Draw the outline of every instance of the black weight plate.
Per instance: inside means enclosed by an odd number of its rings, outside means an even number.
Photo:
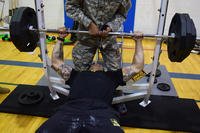
[[[179,42],[180,45],[178,51],[179,51],[177,55],[177,59],[176,62],[182,62],[182,58],[185,54],[185,50],[187,45],[186,39],[187,41],[187,17],[186,19],[185,14],[182,14],[182,18],[185,18],[183,19],[182,20],[182,25],[185,25],[185,27],[181,27],[183,28],[180,30],[184,31],[184,34],[181,34],[180,43]]]
[[[188,57],[191,51],[190,49],[191,39],[191,31],[192,33],[191,29],[192,31],[191,27],[192,25],[191,24],[191,20],[189,15],[188,14],[184,14],[185,16],[186,21],[187,21],[186,25],[187,31],[186,36],[185,45],[182,45],[181,53],[182,51],[181,56],[179,59],[181,61],[182,61],[187,57]]]
[[[185,18],[184,14],[182,14],[176,13],[172,19],[170,26],[168,35],[171,35],[173,33],[177,36],[174,38],[169,38],[168,41],[167,52],[168,50],[168,58],[171,60],[169,61],[176,62],[180,62],[181,50],[182,46],[180,45],[186,45],[184,44],[186,39],[187,30],[186,26],[187,22]]]
[[[190,14],[184,14],[186,21],[187,21],[186,26],[187,30],[185,43],[184,44],[186,45],[180,45],[182,46],[181,49],[181,56],[179,57],[179,61],[181,62],[190,55],[191,51],[193,48],[195,44],[196,36],[194,38],[192,34],[194,34],[192,33],[196,34],[196,31],[195,33],[193,32],[194,26],[194,24],[189,15]]]
[[[19,95],[18,100],[19,103],[25,105],[30,105],[37,104],[41,102],[43,100],[44,96],[43,92],[38,90],[28,90],[24,92]]]
[[[182,14],[183,18],[185,19],[186,27],[185,26],[186,32],[186,37],[184,36],[185,37],[181,37],[182,41],[182,42],[179,49],[179,54],[177,55],[176,62],[182,62],[185,58],[188,52],[187,51],[187,47],[189,39],[190,41],[190,37],[188,33],[189,32],[190,34],[190,28],[188,27],[192,27],[190,25],[190,17],[188,20],[188,14]]]
[[[37,19],[36,15],[35,10],[29,7],[21,7],[17,9],[13,15],[10,22],[10,33],[11,39],[16,48],[21,52],[31,52],[37,47],[37,43],[39,39],[39,35],[37,32],[33,32],[29,31],[29,26],[33,26],[33,28],[37,28]]]
[[[174,50],[176,50],[174,45],[173,44],[175,43],[179,36],[175,32],[177,28],[177,26],[176,26],[178,22],[180,23],[178,20],[179,17],[177,13],[173,16],[171,23],[170,24],[169,31],[168,35],[171,35],[173,33],[177,36],[174,38],[168,38],[167,47],[168,55],[168,59],[169,57],[170,61],[174,61],[175,59],[173,58],[176,58],[175,53],[176,55],[176,51]]]
[[[169,85],[165,83],[158,83],[157,86],[158,89],[162,91],[169,91],[170,89],[170,85]]]
[[[189,50],[190,54],[191,52],[194,48],[196,43],[196,35],[197,37],[196,32],[196,28],[194,23],[192,19],[190,17],[191,24],[190,22],[191,26],[191,40],[189,46]]]

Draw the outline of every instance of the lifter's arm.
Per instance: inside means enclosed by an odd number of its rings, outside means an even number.
[[[143,35],[141,32],[135,32],[134,34],[136,35],[132,38],[135,40],[136,47],[135,45],[135,51],[134,56],[132,61],[132,65],[125,67],[122,69],[123,73],[123,80],[126,81],[127,81],[133,76],[142,70],[144,66],[144,55],[142,43]]]
[[[63,49],[63,41],[61,41],[62,38],[64,41],[64,37],[65,38],[67,34],[63,31],[67,31],[66,30],[65,28],[60,28],[59,31],[60,31],[59,38],[61,38],[60,40],[59,39],[53,49],[52,56],[52,67],[63,79],[67,81],[69,79],[72,69],[72,67],[66,64],[64,64]]]

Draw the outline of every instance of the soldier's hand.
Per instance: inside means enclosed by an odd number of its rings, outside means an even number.
[[[97,26],[96,27],[96,23],[95,25],[92,21],[92,23],[90,23],[89,28],[89,34],[94,36],[98,36],[99,34],[99,30]]]
[[[143,38],[143,33],[139,31],[135,31],[133,35],[133,39],[137,41],[141,41]]]
[[[64,39],[68,34],[66,31],[66,28],[64,27],[62,27],[58,29],[59,33],[59,37]]]

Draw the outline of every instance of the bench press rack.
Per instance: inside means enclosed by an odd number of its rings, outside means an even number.
[[[129,101],[141,98],[145,99],[139,104],[144,107],[148,105],[150,102],[149,98],[150,98],[151,93],[154,83],[156,70],[158,66],[160,57],[161,51],[162,38],[157,38],[157,40],[154,52],[153,60],[152,64],[146,65],[143,70],[146,74],[151,72],[149,83],[141,84],[133,84],[132,87],[134,89],[139,89],[140,91],[141,92],[115,97],[113,100],[113,104]],[[51,65],[51,61],[48,56],[48,52],[45,40],[46,40],[46,32],[42,32],[40,31],[39,33],[40,37],[39,41],[42,61],[43,61],[43,66],[46,79],[47,79],[51,97],[55,100],[59,98],[57,92],[65,95],[68,96],[70,92],[69,91],[69,86],[65,85],[65,81],[63,79],[55,77],[51,77],[50,74]],[[161,6],[159,12],[160,13],[157,31],[158,36],[159,35],[163,35],[167,13],[168,3],[169,0],[161,0]],[[35,5],[36,9],[35,9],[37,14],[38,28],[40,30],[45,30],[44,11],[44,5],[43,0],[35,0]],[[126,86],[125,88],[124,86],[122,90],[126,90]]]

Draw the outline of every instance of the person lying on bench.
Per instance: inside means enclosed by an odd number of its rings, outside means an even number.
[[[56,113],[43,124],[38,128],[37,133],[96,133],[106,133],[104,132],[113,133],[124,133],[123,129],[120,128],[119,121],[119,113],[112,108],[112,100],[117,87],[120,85],[124,85],[129,79],[143,69],[144,65],[144,56],[142,43],[143,35],[141,32],[135,32],[135,37],[133,37],[136,44],[133,59],[132,65],[123,68],[115,71],[105,71],[101,65],[97,64],[93,64],[89,71],[83,71],[79,72],[74,70],[70,65],[64,64],[63,53],[63,47],[62,43],[67,34],[64,32],[66,28],[59,28],[60,32],[57,43],[54,47],[52,55],[52,68],[56,70],[62,77],[71,88],[70,89],[69,100],[63,105],[59,109]]]

